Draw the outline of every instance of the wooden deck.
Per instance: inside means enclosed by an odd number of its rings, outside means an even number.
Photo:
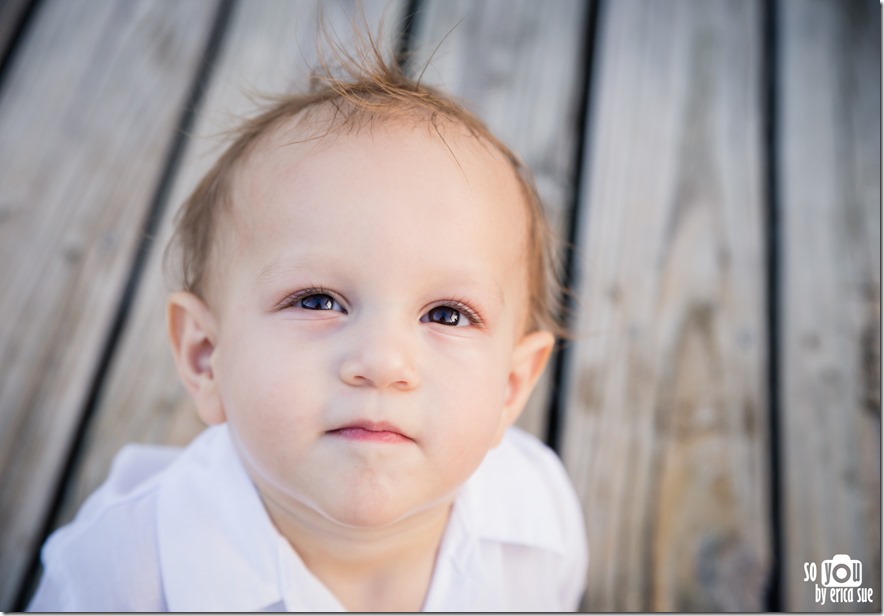
[[[385,17],[385,37],[392,46],[403,34],[414,67],[434,56],[424,78],[461,98],[533,168],[554,228],[574,246],[564,267],[572,286],[575,340],[563,348],[520,424],[557,447],[584,503],[591,556],[584,607],[590,610],[820,610],[803,564],[847,554],[863,563],[863,587],[873,588],[873,602],[825,606],[825,610],[881,611],[880,340],[881,12],[875,0],[598,0],[395,0],[364,3],[369,25]],[[98,0],[91,2],[7,0],[0,3],[0,387],[0,611],[23,608],[39,575],[37,550],[49,531],[66,522],[105,476],[114,453],[127,441],[185,444],[201,429],[175,373],[164,334],[162,253],[176,209],[219,149],[218,134],[234,115],[250,112],[249,91],[276,92],[302,88],[315,50],[318,0]],[[338,38],[349,39],[353,2],[321,3]]]

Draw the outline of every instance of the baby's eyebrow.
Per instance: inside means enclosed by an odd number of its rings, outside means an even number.
[[[505,303],[505,296],[502,288],[500,284],[496,279],[492,279],[493,285],[495,292],[496,297],[502,307]],[[476,282],[476,286],[480,286],[480,284]]]
[[[454,297],[446,299],[465,300],[473,300],[480,301],[483,299],[488,300],[492,299],[497,301],[501,307],[505,307],[505,295],[502,287],[498,281],[492,277],[487,280],[478,279],[469,274],[450,273],[441,278],[443,286],[461,289],[465,292],[465,297]],[[494,292],[489,292],[492,288]]]
[[[282,273],[282,269],[280,266],[281,260],[277,257],[261,269],[258,275],[257,280],[259,284],[264,284],[270,282]],[[296,264],[292,269],[300,269]]]
[[[277,279],[282,278],[289,274],[301,272],[311,272],[316,269],[311,264],[301,262],[297,259],[286,259],[282,257],[276,257],[262,268],[258,274],[256,279],[259,286],[262,286],[274,283]]]

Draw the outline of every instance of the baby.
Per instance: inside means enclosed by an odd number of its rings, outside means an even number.
[[[29,609],[92,611],[336,611],[555,611],[576,609],[584,586],[587,557],[581,509],[558,458],[535,438],[513,427],[547,362],[555,341],[548,229],[526,170],[480,121],[443,94],[406,78],[396,67],[379,60],[344,79],[324,77],[309,94],[285,97],[246,124],[184,205],[174,237],[182,265],[183,288],[168,299],[168,329],[178,372],[208,428],[183,451],[131,445],[119,453],[107,481],[84,505],[74,522],[51,536],[43,551],[45,574]]]

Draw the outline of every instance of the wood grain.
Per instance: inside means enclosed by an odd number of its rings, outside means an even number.
[[[881,573],[880,550],[880,433],[880,307],[881,195],[880,112],[881,36],[880,7],[877,2],[787,1],[780,5],[779,24],[780,89],[778,98],[782,276],[781,341],[783,505],[781,523],[785,532],[783,570],[785,609],[801,611],[880,611]],[[820,562],[842,553],[862,562],[863,587],[873,588],[873,603],[815,605],[814,583],[804,581],[804,562]]]
[[[0,117],[0,281],[0,411],[0,606],[9,609],[34,550],[74,434],[121,294],[144,220],[215,9],[214,2],[139,2],[88,3],[46,2],[40,8],[5,82]]]
[[[8,54],[14,51],[13,47],[17,37],[19,29],[23,26],[24,21],[28,12],[32,8],[33,0],[0,0],[0,66],[4,62]]]
[[[533,173],[553,229],[564,240],[576,183],[576,150],[585,60],[582,56],[587,4],[579,0],[555,0],[539,3],[528,0],[509,1],[493,0],[431,0],[422,4],[411,61],[415,73],[423,71],[422,81],[440,87],[458,98],[487,124],[492,132],[522,158]],[[545,436],[551,383],[549,369],[519,421],[520,426],[541,437]]]
[[[185,445],[203,428],[177,375],[165,331],[165,303],[167,292],[175,288],[175,281],[163,273],[163,250],[171,235],[173,214],[220,153],[225,141],[219,136],[239,118],[255,112],[256,96],[306,88],[310,69],[316,65],[317,31],[320,3],[315,0],[300,1],[276,0],[261,2],[243,2],[236,5],[215,70],[170,198],[170,204],[145,274],[132,315],[101,396],[93,425],[87,435],[85,455],[78,463],[76,473],[57,523],[68,522],[84,499],[104,480],[114,455],[126,442]],[[323,3],[323,17],[334,38],[350,48],[355,26],[361,27],[363,16],[355,2]],[[399,2],[365,2],[364,16],[370,31],[375,32],[383,16],[386,38],[395,38],[401,17]]]
[[[583,502],[591,548],[586,609],[604,611],[709,611],[762,609],[769,559],[766,351],[761,62],[762,23],[759,2],[619,1],[601,5],[584,178],[577,243],[577,339],[568,355],[563,456]]]

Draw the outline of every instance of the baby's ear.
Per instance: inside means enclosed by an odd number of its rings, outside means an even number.
[[[514,350],[504,403],[502,422],[495,444],[499,443],[506,429],[516,421],[522,412],[535,385],[542,373],[548,361],[555,343],[555,337],[549,331],[537,331],[525,335],[517,344]]]
[[[210,425],[224,422],[226,418],[221,402],[211,360],[215,350],[216,332],[216,322],[208,306],[194,294],[187,292],[176,292],[169,296],[167,303],[167,326],[174,357],[180,378],[195,402],[199,416],[206,423]]]

